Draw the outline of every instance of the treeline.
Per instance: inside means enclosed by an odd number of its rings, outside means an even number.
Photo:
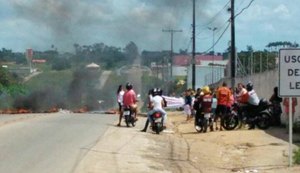
[[[265,46],[268,48],[278,50],[280,48],[290,48],[288,47],[292,48],[296,48],[299,47],[299,44],[295,42],[294,43],[287,41],[278,41],[274,42],[271,42]]]
[[[61,53],[56,50],[53,45],[50,50],[43,51],[33,50],[33,59],[45,59],[48,63],[52,65],[52,70],[62,70],[68,68],[70,68],[72,64],[83,63],[89,63],[94,62],[100,64],[102,68],[108,69],[112,69],[117,68],[123,65],[130,64],[132,63],[134,59],[138,56],[138,48],[134,42],[130,42],[123,48],[116,47],[112,46],[109,46],[103,43],[97,43],[90,45],[80,45],[76,43],[74,45],[74,53]],[[27,62],[26,58],[25,53],[15,52],[9,49],[2,48],[0,51],[0,62],[14,62],[18,64],[26,64]]]
[[[91,45],[84,45],[82,46],[78,44],[74,44],[75,53],[74,57],[74,61],[77,62],[93,62],[101,64],[101,66],[108,69],[117,68],[123,65],[130,64],[131,64],[138,55],[138,48],[134,42],[129,42],[123,49],[116,47],[112,46],[108,46],[103,43],[98,43]]]
[[[25,53],[24,55],[24,53],[14,52],[12,50],[4,48],[3,47],[1,51],[0,49],[0,62],[13,62],[11,61],[18,63],[16,64],[21,64],[26,63]]]
[[[90,45],[84,45],[74,44],[74,52],[61,53],[57,51],[57,50],[53,44],[50,50],[42,51],[33,50],[33,59],[40,59],[46,60],[47,69],[56,70],[56,71],[69,69],[73,67],[72,71],[90,63],[94,62],[100,65],[102,69],[115,69],[120,67],[124,65],[131,64],[138,55],[139,57],[138,48],[134,42],[129,42],[124,48],[120,48],[112,46],[109,46],[103,43],[97,43]],[[13,52],[13,50],[2,48],[0,51],[0,98],[6,94],[13,95],[14,93],[18,93],[23,92],[24,88],[22,84],[22,78],[18,74],[13,71],[19,68],[13,63],[28,66],[28,61],[26,58],[25,52]],[[1,66],[8,64],[8,68],[4,66]]]

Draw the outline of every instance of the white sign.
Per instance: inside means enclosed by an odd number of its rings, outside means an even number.
[[[279,96],[284,97],[295,97],[300,96],[300,49],[280,49],[279,54]]]

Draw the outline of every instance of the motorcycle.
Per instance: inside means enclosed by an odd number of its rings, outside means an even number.
[[[125,107],[123,111],[123,115],[125,120],[126,126],[129,127],[130,123],[134,128],[135,124],[135,120],[133,112],[130,107]]]
[[[271,126],[279,126],[281,125],[281,121],[280,118],[282,113],[282,109],[281,108],[280,103],[271,103],[270,105],[271,121]]]
[[[151,115],[153,122],[152,127],[152,131],[156,133],[157,134],[158,134],[162,131],[164,130],[163,122],[163,118],[161,113],[159,112],[155,112],[153,115],[152,113],[152,117]]]
[[[227,130],[231,130],[235,129],[239,124],[241,128],[242,124],[254,124],[260,129],[264,130],[269,128],[271,124],[271,118],[270,105],[265,99],[261,99],[258,106],[257,106],[250,110],[241,110],[241,108],[238,104],[234,104],[228,114],[226,114],[223,118],[221,123],[223,128]]]
[[[196,131],[200,133],[203,132],[207,132],[207,128],[210,127],[211,132],[213,128],[213,122],[211,118],[211,113],[201,113],[201,115],[200,116],[196,116],[195,121],[195,127]]]

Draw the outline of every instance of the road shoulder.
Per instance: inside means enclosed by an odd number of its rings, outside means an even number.
[[[283,139],[274,136],[267,132],[260,130],[249,130],[222,131],[203,133],[197,133],[194,129],[193,122],[186,122],[185,118],[181,112],[173,112],[168,114],[168,130],[158,135],[154,134],[150,130],[146,133],[140,132],[144,124],[145,118],[140,117],[136,127],[127,128],[123,127],[110,126],[104,135],[94,147],[90,148],[88,153],[78,166],[75,172],[80,173],[113,172],[172,172],[201,172],[206,173],[225,172],[241,172],[254,171],[270,173],[273,172],[300,172],[300,166],[296,167],[288,168],[288,143]]]

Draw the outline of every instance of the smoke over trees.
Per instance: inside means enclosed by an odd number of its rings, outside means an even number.
[[[113,0],[100,0],[102,1],[91,0],[87,1],[83,0],[42,0],[30,0],[26,1],[18,0],[12,0],[11,3],[17,18],[27,23],[30,23],[29,27],[38,27],[37,33],[39,37],[32,37],[27,41],[32,45],[38,47],[50,43],[57,45],[59,51],[71,51],[73,43],[86,44],[90,44],[94,42],[104,41],[109,44],[117,46],[124,45],[131,40],[144,49],[157,49],[170,44],[164,33],[160,33],[162,28],[177,27],[185,26],[186,33],[182,33],[178,38],[190,37],[188,29],[191,23],[192,11],[192,1],[174,0],[129,0],[125,1]],[[203,20],[209,15],[205,10],[208,0],[197,0],[197,12]]]

